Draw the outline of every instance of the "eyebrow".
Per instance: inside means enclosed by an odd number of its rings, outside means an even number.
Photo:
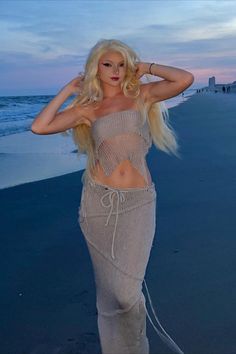
[[[113,62],[111,60],[105,59],[102,61],[106,61]],[[124,59],[119,62],[119,63],[124,62]]]

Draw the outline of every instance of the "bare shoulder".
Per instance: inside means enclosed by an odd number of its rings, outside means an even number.
[[[93,118],[93,112],[94,110],[92,104],[84,105],[79,104],[81,103],[77,103],[76,105],[61,112],[63,116],[64,113],[65,115],[68,120],[68,124],[70,124],[69,122],[71,119],[71,124],[70,128],[74,128],[81,124],[85,124],[90,127],[92,126]]]
[[[85,124],[91,127],[92,121],[93,112],[93,108],[89,105],[85,106],[77,104],[74,108],[76,113],[77,118],[75,121],[75,126],[81,124]]]
[[[101,102],[99,103],[95,102],[97,103],[92,103],[88,105],[84,106],[78,108],[79,112],[80,122],[82,121],[84,123],[90,126],[91,127],[94,122],[97,118],[97,116],[101,116],[106,113],[106,111],[107,107],[102,104],[104,103]]]

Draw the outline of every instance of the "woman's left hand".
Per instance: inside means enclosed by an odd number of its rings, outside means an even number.
[[[144,74],[147,74],[148,64],[149,63],[139,62],[137,64],[136,62],[136,67],[137,67],[136,72],[136,76],[139,80]]]

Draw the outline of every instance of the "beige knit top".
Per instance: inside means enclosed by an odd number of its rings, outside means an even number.
[[[120,162],[128,159],[132,164],[141,174],[150,185],[151,179],[146,163],[145,157],[149,150],[152,144],[152,139],[147,120],[143,125],[142,120],[141,112],[133,109],[125,110],[111,113],[101,117],[97,118],[91,127],[91,132],[95,146],[95,159],[99,161],[106,175],[109,176]]]

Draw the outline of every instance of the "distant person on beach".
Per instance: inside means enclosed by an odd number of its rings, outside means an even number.
[[[159,149],[179,157],[178,146],[174,131],[168,122],[168,111],[162,101],[178,95],[189,87],[194,79],[191,73],[182,69],[156,63],[142,62],[133,49],[123,42],[113,39],[102,39],[90,50],[85,66],[85,71],[65,85],[37,116],[30,129],[36,134],[53,134],[72,130],[74,142],[78,145],[78,154],[86,152],[88,158],[86,167],[81,180],[83,184],[80,205],[78,209],[78,221],[89,251],[93,266],[96,288],[97,322],[102,354],[149,354],[149,341],[146,335],[146,315],[161,339],[175,352],[183,354],[183,352],[162,327],[151,303],[152,312],[163,333],[154,325],[147,310],[145,297],[142,288],[143,281],[150,301],[150,297],[147,285],[144,278],[154,238],[156,225],[156,187],[151,177],[145,158],[153,143]],[[145,83],[140,80],[145,74],[164,79]],[[72,95],[76,95],[73,101],[62,111],[58,113],[60,106]],[[176,291],[170,287],[169,291]],[[153,352],[158,352],[156,347]]]
[[[222,89],[223,93],[225,93],[225,86],[223,86]]]

